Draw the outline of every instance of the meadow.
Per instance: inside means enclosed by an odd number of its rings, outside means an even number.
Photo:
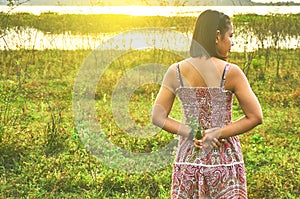
[[[30,49],[8,50],[0,50],[0,65],[1,69],[0,88],[0,198],[131,198],[169,198],[172,169],[172,163],[152,171],[128,172],[112,167],[104,161],[96,157],[86,148],[75,122],[72,102],[74,97],[74,85],[80,69],[92,50],[47,50],[39,51]],[[240,136],[247,173],[248,193],[250,199],[288,199],[295,199],[300,197],[300,172],[299,159],[300,127],[299,117],[300,91],[299,86],[300,52],[299,47],[295,49],[285,49],[278,45],[286,37],[298,36],[299,24],[299,15],[268,16],[248,15],[234,16],[234,21],[240,33],[250,31],[260,39],[257,45],[261,46],[256,52],[231,52],[230,61],[238,64],[244,71],[263,108],[264,123],[253,130]],[[173,136],[164,131],[147,138],[129,136],[115,122],[111,102],[113,92],[119,80],[133,68],[144,63],[160,63],[167,66],[183,58],[179,56],[162,50],[154,49],[152,50],[134,50],[117,58],[102,75],[94,96],[97,121],[108,140],[116,146],[137,153],[151,153],[160,149],[173,140]],[[46,32],[59,33],[66,31],[79,34],[106,32],[117,32],[144,27],[174,27],[183,32],[190,31],[196,18],[188,17],[169,18],[165,17],[141,17],[106,15],[96,16],[57,15],[53,13],[48,13],[38,16],[23,13],[9,16],[1,13],[1,33],[8,27],[33,27]],[[150,109],[159,88],[158,84],[146,84],[133,91],[129,101],[130,115],[134,122],[142,127],[150,123]],[[181,110],[178,100],[171,114],[176,118],[181,119]],[[234,99],[233,118],[237,119],[243,114]],[[269,35],[272,39],[272,45],[266,48],[262,42]],[[148,161],[143,165],[152,165]]]

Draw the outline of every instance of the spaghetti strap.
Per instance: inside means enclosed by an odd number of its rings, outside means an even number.
[[[177,77],[179,81],[180,85],[180,87],[184,87],[183,82],[180,71],[179,64],[177,66],[177,71],[176,69],[177,73]]]
[[[226,78],[226,75],[229,69],[230,69],[230,65],[228,62],[225,66],[222,76],[222,77],[220,85],[220,89],[224,89],[225,82]]]

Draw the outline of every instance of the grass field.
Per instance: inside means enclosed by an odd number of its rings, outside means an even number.
[[[169,198],[171,179],[172,165],[170,164],[162,168],[147,172],[131,173],[111,168],[102,160],[98,159],[88,151],[80,138],[80,133],[74,124],[74,114],[72,104],[74,83],[85,58],[90,54],[90,50],[77,50],[73,51],[53,50],[36,51],[20,49],[15,51],[0,51],[0,95],[0,198],[136,198]],[[280,49],[280,59],[278,59],[278,49],[274,48],[262,49],[252,53],[232,53],[230,57],[231,61],[238,64],[245,72],[254,91],[257,95],[262,105],[264,116],[264,123],[250,132],[240,136],[246,166],[249,198],[256,199],[285,198],[294,199],[299,198],[300,192],[299,156],[300,130],[299,114],[300,94],[299,84],[300,54],[299,48],[291,50]],[[116,125],[113,115],[111,102],[112,94],[119,80],[135,66],[153,61],[167,66],[182,58],[166,52],[153,50],[142,50],[131,52],[116,59],[104,73],[99,81],[95,96],[96,116],[100,125],[108,140],[116,146],[137,153],[150,153],[158,150],[174,139],[173,136],[163,131],[154,136],[147,138],[131,137]],[[129,104],[131,117],[140,127],[150,123],[150,109],[158,90],[158,85],[150,84],[139,87],[130,96]],[[172,116],[181,119],[181,110],[177,100]],[[236,120],[242,113],[235,100],[234,103],[233,115]]]

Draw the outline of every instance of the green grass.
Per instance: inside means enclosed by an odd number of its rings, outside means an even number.
[[[172,164],[157,170],[144,173],[129,173],[110,168],[100,160],[91,155],[85,148],[75,127],[72,106],[72,92],[75,79],[83,61],[90,51],[61,51],[57,50],[33,51],[20,50],[18,51],[1,51],[0,62],[1,67],[0,86],[1,101],[0,108],[0,198],[148,198],[169,198],[171,180]],[[248,76],[250,82],[262,105],[264,114],[264,124],[248,133],[240,135],[247,172],[249,198],[298,198],[300,193],[299,186],[300,182],[299,167],[299,66],[299,48],[295,51],[282,51],[286,58],[282,60],[279,77],[272,63],[276,60],[271,56],[270,66],[265,66],[264,71],[257,70],[251,65]],[[118,80],[131,69],[140,64],[149,62],[153,57],[153,51],[135,51],[121,57],[122,63],[117,60],[106,70],[98,84],[96,95],[96,107],[97,117],[102,130],[106,133],[111,143],[132,152],[150,152],[159,149],[172,140],[173,136],[163,131],[154,136],[147,138],[137,138],[129,136],[115,124],[111,109],[111,94]],[[134,121],[141,126],[149,124],[149,111],[159,87],[156,85],[151,84],[138,87],[130,97],[130,114]],[[165,52],[155,52],[163,55],[156,61],[167,66],[181,58]],[[171,116],[181,119],[181,110],[177,100]],[[232,62],[244,62],[243,54],[233,53],[231,57]],[[235,100],[233,115],[235,119],[242,114]],[[261,59],[258,55],[256,59]]]
[[[171,164],[149,172],[131,173],[111,168],[104,160],[100,160],[87,151],[75,123],[72,101],[75,80],[83,62],[90,52],[82,50],[70,51],[53,50],[35,51],[22,49],[17,51],[0,51],[0,191],[0,198],[138,198],[169,198],[172,168]],[[251,53],[231,53],[231,61],[238,64],[247,74],[250,83],[262,105],[264,116],[264,123],[250,132],[240,136],[247,172],[249,198],[257,199],[282,198],[296,199],[300,195],[299,154],[299,106],[300,102],[299,77],[299,48],[295,50],[281,50],[278,58],[274,47]],[[135,67],[145,63],[159,63],[168,66],[182,58],[164,51],[149,50],[147,51],[133,51],[114,61],[104,73],[99,81],[95,96],[95,105],[98,122],[110,142],[119,147],[133,153],[150,153],[160,149],[173,140],[173,135],[160,130],[156,135],[146,138],[132,137],[125,131],[134,132],[134,127],[118,127],[112,112],[112,94],[119,80]],[[57,15],[49,12],[38,16],[26,14],[16,14],[8,17],[0,12],[1,30],[11,27],[33,27],[45,32],[60,33],[67,31],[76,34],[94,34],[123,31],[137,28],[154,27],[175,28],[182,32],[191,31],[195,18],[187,17],[170,18],[166,17],[137,17],[114,15],[92,15],[88,16],[72,15]],[[298,34],[299,15],[270,16],[266,17],[253,15],[241,15],[233,17],[234,22],[242,34],[245,23],[247,30],[262,38],[267,35],[278,32],[287,35],[294,36]],[[146,84],[136,88],[129,98],[129,114],[138,129],[150,124],[150,109],[160,86],[153,84]],[[171,116],[181,120],[181,109],[177,99]],[[233,116],[236,120],[242,113],[235,99],[233,109]],[[147,166],[156,162],[140,162]],[[106,150],[108,154],[114,154],[115,151]],[[89,117],[82,114],[82,120]],[[140,76],[138,81],[142,81],[144,76]],[[129,163],[119,161],[120,165]],[[158,80],[162,74],[157,73]],[[87,125],[83,121],[81,125]]]

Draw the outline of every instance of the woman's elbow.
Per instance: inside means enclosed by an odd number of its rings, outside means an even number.
[[[151,115],[151,123],[156,126],[157,126],[158,122],[156,117],[153,115]]]
[[[163,122],[161,118],[157,115],[156,114],[152,114],[151,117],[151,123],[154,125],[162,128],[163,126]]]
[[[262,115],[253,115],[251,116],[247,116],[245,117],[249,119],[248,120],[251,124],[252,128],[254,128],[254,127],[259,125],[263,123],[263,119]]]
[[[264,116],[260,115],[255,117],[255,121],[256,125],[261,125],[263,122],[263,117]]]
[[[257,125],[259,125],[263,124],[263,118],[259,118],[258,120],[257,118]]]
[[[154,106],[153,110],[152,111],[151,118],[151,122],[152,124],[161,128],[163,128],[165,122],[167,117],[168,117],[168,116],[162,108],[161,106],[156,106],[158,105]]]

